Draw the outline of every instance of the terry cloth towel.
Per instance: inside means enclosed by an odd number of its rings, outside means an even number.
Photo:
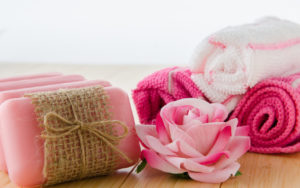
[[[213,34],[204,40],[196,50],[191,69],[193,73],[192,78],[199,88],[211,102],[216,102],[221,103],[227,100],[234,95],[241,95],[260,81],[267,78],[278,76],[287,76],[300,71],[300,25],[288,21],[275,18],[265,18],[255,23],[232,27],[228,27],[218,32]]]
[[[188,68],[178,67],[171,67],[156,72],[150,75],[138,83],[137,88],[133,92],[133,98],[138,114],[141,123],[146,124],[151,124],[155,123],[155,119],[161,108],[161,107],[170,102],[184,98],[202,98],[203,94],[202,93],[191,79],[191,72]]]
[[[250,129],[249,135],[251,138],[251,147],[250,151],[261,153],[291,153],[300,151],[300,73],[299,73],[286,77],[280,77],[267,79],[259,83],[246,93],[237,106],[230,118],[238,118],[239,122],[238,126],[249,125]]]

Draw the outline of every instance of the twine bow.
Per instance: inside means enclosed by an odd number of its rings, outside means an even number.
[[[71,121],[54,112],[48,112],[44,117],[44,127],[48,134],[42,134],[41,137],[45,139],[57,139],[71,134],[77,132],[80,142],[81,153],[82,159],[82,171],[80,176],[84,178],[84,174],[86,167],[86,157],[83,136],[81,132],[86,131],[92,134],[107,144],[111,149],[120,154],[120,156],[130,163],[132,163],[132,160],[112,143],[114,141],[118,141],[127,136],[128,132],[127,126],[122,122],[118,120],[104,120],[86,123],[79,120],[74,112],[74,107],[68,95],[68,98],[71,103],[72,109],[75,119],[74,121]],[[123,129],[123,133],[118,136],[110,135],[102,131],[100,128],[107,125],[120,125]],[[68,126],[61,128],[56,128],[51,126],[49,122],[51,118],[56,118],[66,124]]]

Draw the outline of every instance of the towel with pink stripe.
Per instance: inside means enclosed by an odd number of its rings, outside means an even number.
[[[255,23],[225,28],[211,35],[201,42],[195,53],[192,63],[192,80],[196,83],[199,88],[211,102],[227,103],[237,95],[243,95],[248,89],[253,87],[260,81],[264,79],[276,76],[286,76],[300,71],[300,25],[288,21],[275,18],[265,18]],[[232,110],[238,100],[233,104],[231,104],[229,110]]]

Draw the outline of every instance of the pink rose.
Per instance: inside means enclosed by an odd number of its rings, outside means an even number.
[[[224,122],[228,115],[226,108],[220,104],[211,104],[199,99],[182,99],[168,104],[163,107],[157,117],[156,121],[156,125],[139,125],[136,127],[137,133],[141,141],[145,148],[142,152],[142,156],[151,167],[165,172],[177,174],[187,172],[192,179],[203,182],[218,183],[226,181],[231,175],[235,175],[241,165],[236,160],[249,150],[250,146],[250,139],[247,135],[249,130],[247,126],[237,127],[238,120],[234,119]]]

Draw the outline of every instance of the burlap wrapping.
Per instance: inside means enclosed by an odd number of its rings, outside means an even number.
[[[63,90],[52,92],[45,92],[29,94],[25,96],[31,98],[34,105],[39,124],[43,129],[41,137],[44,138],[44,166],[43,173],[47,180],[45,185],[50,185],[73,180],[108,174],[115,170],[119,157],[121,156],[130,161],[127,156],[122,153],[116,146],[119,140],[127,135],[127,127],[120,121],[110,119],[110,114],[108,110],[107,97],[104,90],[101,86],[90,87],[77,89]],[[122,126],[124,133],[120,136],[117,135],[112,126]]]

